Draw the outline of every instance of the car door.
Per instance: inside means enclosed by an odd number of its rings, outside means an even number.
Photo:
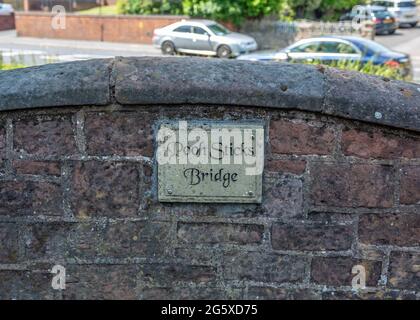
[[[186,50],[191,50],[193,49],[192,40],[192,26],[190,25],[181,25],[183,26],[179,26],[172,31],[172,35],[173,41],[177,50],[188,49]]]
[[[196,27],[196,26],[192,28],[192,45],[195,51],[196,50],[204,51],[208,51],[212,50],[212,47],[209,33],[202,28],[200,27]]]

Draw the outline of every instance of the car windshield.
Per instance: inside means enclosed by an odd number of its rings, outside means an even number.
[[[416,7],[416,3],[413,1],[408,1],[406,2],[402,2],[398,3],[398,7],[403,8],[412,8]]]
[[[376,17],[381,18],[390,17],[390,12],[386,11],[375,11],[373,12]]]
[[[375,6],[390,7],[394,6],[393,5],[393,3],[388,1],[373,1],[373,3],[371,3]]]
[[[230,31],[224,27],[219,24],[212,24],[214,25],[209,25],[208,28],[215,34],[219,36],[226,35],[230,33]]]

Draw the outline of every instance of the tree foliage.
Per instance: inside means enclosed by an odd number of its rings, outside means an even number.
[[[117,5],[120,13],[133,14],[184,14],[194,17],[207,18],[222,21],[228,21],[238,25],[245,19],[259,19],[266,16],[275,16],[279,17],[290,16],[297,18],[320,18],[326,20],[335,19],[345,11],[351,9],[354,5],[362,3],[367,0],[118,0]]]

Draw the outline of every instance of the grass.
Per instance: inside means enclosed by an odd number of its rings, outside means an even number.
[[[77,14],[88,15],[116,15],[118,14],[116,5],[109,5],[111,6],[107,6],[97,7],[85,10],[79,11],[77,11]]]
[[[25,68],[25,66],[20,64],[1,64],[0,62],[0,71],[9,70],[11,70],[21,68]]]

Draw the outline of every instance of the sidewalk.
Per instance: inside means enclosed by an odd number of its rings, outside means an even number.
[[[107,42],[91,41],[54,39],[21,37],[16,37],[16,33],[13,29],[12,31],[0,31],[0,49],[3,53],[3,57],[5,64],[9,60],[18,63],[29,65],[41,64],[47,62],[53,62],[90,59],[93,58],[105,58],[117,56],[157,56],[161,55],[160,50],[155,48],[151,45]]]

